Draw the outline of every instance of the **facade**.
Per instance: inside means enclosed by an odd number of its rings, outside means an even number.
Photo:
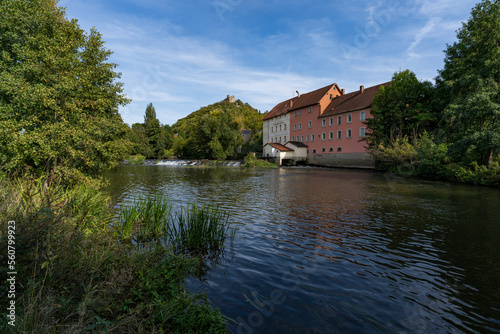
[[[299,95],[286,109],[282,104],[288,101],[278,104],[275,108],[281,106],[279,116],[288,115],[285,119],[289,121],[290,132],[288,136],[288,141],[301,143],[307,147],[307,163],[327,166],[350,167],[373,168],[373,159],[366,149],[366,143],[362,140],[366,133],[365,120],[371,117],[371,108],[375,95],[382,85],[389,85],[389,82],[368,88],[361,86],[359,91],[346,94],[344,89],[340,89],[336,83],[306,94]],[[269,136],[267,140],[264,135],[264,144],[274,137]],[[277,116],[267,118],[268,122]],[[292,146],[284,144],[288,147]]]
[[[284,101],[275,106],[263,119],[263,146],[267,143],[279,143],[284,144],[290,140],[290,116],[289,111],[293,104],[297,99],[295,96],[294,98]]]

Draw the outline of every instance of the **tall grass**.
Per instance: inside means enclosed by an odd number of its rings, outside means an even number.
[[[183,284],[187,276],[199,271],[201,259],[195,256],[176,255],[158,243],[147,249],[137,249],[132,243],[123,242],[121,235],[117,241],[115,214],[110,208],[110,200],[105,194],[91,188],[62,184],[52,177],[34,179],[26,176],[14,180],[0,176],[0,263],[7,263],[7,230],[4,223],[11,220],[16,221],[16,327],[8,326],[6,321],[0,322],[0,333],[95,333],[99,332],[122,333],[226,333],[225,321],[219,311],[211,307],[203,296],[190,294],[184,290]],[[133,223],[130,235],[134,233],[144,240],[163,234],[166,229],[163,218],[172,216],[171,207],[164,197],[157,195],[141,202],[138,209],[143,221],[139,223],[134,209],[121,217],[128,217]],[[6,320],[7,298],[0,298],[0,316]],[[5,296],[6,284],[0,284],[0,296]],[[0,269],[1,281],[5,279],[6,269]]]
[[[223,248],[225,240],[228,236],[232,240],[234,237],[234,230],[230,231],[230,227],[228,221],[228,214],[217,207],[212,205],[202,205],[192,204],[191,207],[182,208],[176,215],[176,220],[167,226],[167,239],[169,244],[178,252],[196,252],[204,254],[211,252],[217,253]]]
[[[135,243],[156,242],[162,243],[169,247],[177,253],[205,254],[209,253],[216,254],[222,250],[228,237],[232,242],[234,236],[234,230],[230,229],[230,225],[228,221],[228,213],[213,205],[192,204],[174,213],[168,200],[164,195],[157,193],[154,195],[144,196],[134,199],[125,207],[121,209],[116,225],[117,235],[124,239],[129,239]]]

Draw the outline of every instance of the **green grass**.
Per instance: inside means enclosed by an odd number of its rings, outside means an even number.
[[[130,234],[149,242],[149,247],[139,247],[117,231],[116,212],[111,211],[109,198],[100,191],[85,187],[68,186],[58,182],[51,177],[36,179],[25,177],[17,179],[0,178],[0,217],[5,221],[14,220],[16,224],[16,327],[8,326],[4,320],[0,324],[0,332],[7,333],[226,333],[225,320],[217,309],[212,308],[204,295],[194,295],[185,290],[183,285],[187,276],[198,273],[203,265],[202,257],[174,252],[163,243],[151,241],[165,234],[166,227],[155,219],[171,216],[171,207],[164,197],[158,195],[141,202],[139,209],[148,225],[141,223],[133,224]],[[0,262],[7,263],[7,232],[3,223],[0,229]],[[5,320],[8,299],[0,299],[1,315]],[[6,292],[6,284],[0,284],[0,296]],[[132,209],[128,214],[118,213],[123,217],[135,217]],[[2,283],[6,278],[6,269],[1,269]]]
[[[178,254],[188,253],[202,255],[210,253],[217,254],[222,251],[227,237],[234,238],[234,230],[230,230],[227,213],[212,205],[192,204],[179,210],[174,213],[168,200],[164,195],[157,193],[156,194],[137,198],[121,209],[115,227],[117,236],[140,244],[150,242],[161,242]]]

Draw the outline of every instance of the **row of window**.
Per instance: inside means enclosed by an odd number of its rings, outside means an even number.
[[[271,133],[276,132],[278,132],[278,125],[274,125],[276,126],[271,126]],[[283,124],[279,125],[279,131],[285,131],[286,129],[286,124]],[[283,125],[283,130],[282,128]]]
[[[286,143],[287,141],[287,136],[282,136],[284,137],[279,136],[281,137],[271,138],[271,142],[274,143],[283,143],[281,142]]]
[[[336,149],[337,152],[342,152],[342,148],[341,147],[337,147],[337,151]],[[329,152],[334,152],[334,150],[331,146],[329,149]],[[318,150],[314,149],[312,151],[313,154],[317,153],[317,151]],[[326,152],[326,148],[322,148],[321,151],[322,152]]]
[[[314,142],[315,140],[315,134],[310,134],[312,135],[292,136],[292,141],[295,141],[295,137],[298,141],[305,142],[310,142],[308,141]],[[364,137],[366,134],[366,128],[362,127],[361,126],[359,133],[359,137]],[[346,132],[346,138],[352,138],[352,129],[347,129]],[[337,139],[342,139],[342,130],[338,130],[337,133]],[[329,135],[329,140],[333,140],[334,138],[334,132],[330,130]],[[321,133],[321,140],[326,140],[326,132]]]
[[[294,130],[301,130],[302,128],[302,123],[296,123],[298,124],[294,124]],[[340,116],[337,116],[337,125],[341,125],[342,123],[342,115],[338,115]],[[352,114],[348,114],[347,117],[347,124],[348,124],[352,123]],[[365,121],[365,112],[361,112],[360,115],[360,119],[361,121]],[[333,126],[334,124],[334,118],[330,116],[329,121],[329,126]],[[326,127],[326,124],[327,120],[323,118],[322,123],[322,127]],[[312,128],[313,124],[311,120],[308,123],[308,128]]]
[[[299,111],[295,110],[294,112],[294,116],[297,116],[298,113],[299,116],[302,115],[302,109],[297,110]],[[309,113],[313,112],[312,111],[312,106],[310,106],[309,109]]]

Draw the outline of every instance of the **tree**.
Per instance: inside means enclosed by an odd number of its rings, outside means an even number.
[[[457,41],[452,45],[448,45],[445,51],[445,65],[437,80],[438,85],[447,96],[447,102],[444,112],[443,122],[447,139],[452,144],[450,150],[455,156],[457,160],[475,161],[488,166],[492,163],[494,156],[500,152],[500,1],[485,0],[473,7],[470,19],[457,31]]]
[[[162,127],[157,117],[155,109],[152,103],[149,103],[146,109],[144,119],[144,125],[145,133],[149,141],[150,146],[152,151],[152,156],[146,156],[152,158],[162,158],[163,154],[166,147],[166,138]]]
[[[366,122],[368,129],[366,139],[371,149],[375,148],[381,144],[385,146],[399,139],[406,137],[412,139],[416,139],[423,131],[432,126],[435,121],[435,117],[431,108],[433,86],[430,82],[420,82],[414,73],[409,70],[394,73],[390,86],[382,86],[374,99],[371,112],[373,118],[368,119]]]
[[[78,25],[76,20],[69,21],[55,0],[1,0],[0,5],[1,18],[0,23],[0,165],[9,171],[16,171],[28,166],[38,170],[51,171],[55,169],[69,178],[83,178],[87,175],[95,175],[115,164],[127,153],[129,142],[124,139],[127,128],[118,112],[118,107],[129,102],[122,93],[122,84],[115,81],[121,75],[114,71],[116,64],[107,62],[112,52],[105,48],[100,34],[93,28],[87,35]]]

